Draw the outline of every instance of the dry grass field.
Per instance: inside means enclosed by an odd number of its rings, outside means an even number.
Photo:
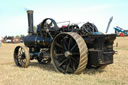
[[[128,85],[128,37],[123,37],[125,38],[119,37],[121,38],[117,38],[115,42],[116,44],[118,41],[118,47],[115,47],[114,48],[117,52],[118,50],[118,54],[114,55],[114,63],[110,65],[107,66],[104,70],[102,69],[96,69],[98,70],[92,69],[87,69],[82,73],[79,75],[71,74],[73,75],[63,74],[55,71],[55,70],[52,65],[52,64],[47,65],[43,65],[39,64],[38,63],[37,61],[33,61],[31,62],[29,67],[27,68],[20,68],[15,65],[13,59],[13,52],[14,48],[19,44],[3,44],[0,48],[0,85]],[[115,44],[113,45],[115,46]]]

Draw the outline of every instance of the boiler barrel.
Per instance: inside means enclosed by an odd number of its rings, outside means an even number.
[[[29,35],[25,37],[24,38],[24,42],[25,46],[30,47],[36,47],[41,48],[45,48],[49,46],[51,42],[51,39],[46,38],[48,39],[44,39],[44,37],[35,35]]]

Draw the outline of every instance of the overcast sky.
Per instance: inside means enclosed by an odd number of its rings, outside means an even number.
[[[73,23],[86,22],[88,21],[94,23],[101,32],[105,32],[109,19],[112,15],[114,17],[109,30],[108,32],[110,33],[114,33],[114,31],[113,27],[118,26],[119,26],[125,29],[128,29],[128,10],[127,12],[128,6],[128,0],[1,0],[0,3],[0,36],[11,35],[18,35],[22,34],[26,35],[28,30],[27,18],[26,9],[29,9],[34,10],[34,24],[35,26],[40,23],[43,19],[47,18],[51,18],[55,19],[56,22],[58,22],[70,20],[72,24]]]

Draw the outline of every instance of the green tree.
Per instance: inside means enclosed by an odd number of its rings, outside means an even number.
[[[15,35],[17,36],[15,37],[20,39],[20,36],[19,35]]]
[[[35,26],[33,26],[33,30],[36,35],[37,31],[36,33],[37,30],[37,27]]]

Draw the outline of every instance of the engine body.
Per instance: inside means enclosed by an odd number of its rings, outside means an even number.
[[[32,59],[36,59],[39,61],[38,62],[47,64],[52,59],[54,67],[59,71],[63,73],[79,73],[84,69],[87,67],[90,68],[96,68],[108,65],[113,63],[113,56],[115,53],[115,51],[113,49],[113,45],[114,41],[116,38],[116,34],[104,34],[98,31],[97,27],[92,23],[88,22],[82,25],[82,27],[80,27],[76,24],[70,25],[72,24],[70,24],[66,26],[58,27],[57,23],[53,19],[49,18],[44,19],[41,23],[37,25],[37,29],[36,33],[34,33],[33,28],[33,13],[32,9],[27,11],[28,15],[28,26],[29,24],[28,34],[25,38],[24,36],[24,45],[28,47],[29,49],[29,54],[31,61]],[[17,47],[15,52],[17,53],[18,52],[17,49],[21,48],[19,47]]]

